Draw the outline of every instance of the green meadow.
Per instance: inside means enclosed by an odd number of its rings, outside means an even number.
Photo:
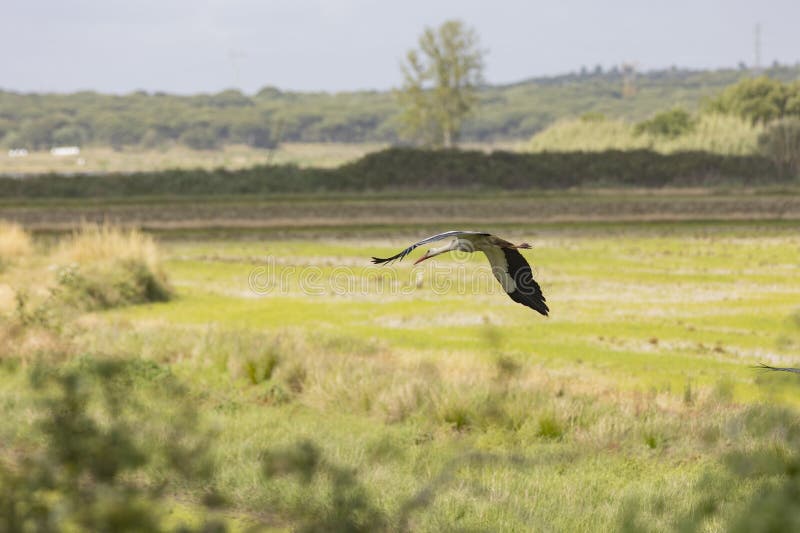
[[[173,439],[203,443],[185,454],[206,461],[203,476],[175,475],[169,461],[144,461],[121,469],[116,481],[153,499],[148,510],[159,529],[218,527],[234,530],[371,531],[777,531],[799,526],[800,510],[796,500],[800,459],[800,378],[757,369],[756,365],[796,366],[800,361],[800,221],[743,220],[727,222],[599,222],[502,225],[497,233],[508,240],[532,243],[526,252],[552,312],[546,318],[510,300],[493,280],[483,255],[442,257],[413,266],[420,249],[404,261],[384,268],[370,265],[369,257],[390,255],[430,232],[409,222],[393,234],[386,226],[309,232],[215,230],[155,233],[158,265],[172,292],[168,300],[75,309],[55,305],[65,292],[57,242],[67,237],[35,236],[29,248],[6,260],[0,276],[0,302],[6,314],[0,362],[0,447],[7,480],[25,471],[27,451],[55,449],[53,427],[41,424],[71,396],[62,376],[109,361],[123,364],[119,404],[103,404],[112,388],[103,377],[87,381],[85,417],[93,422],[100,440],[116,427],[108,413],[124,412],[143,449],[173,457],[162,448]],[[35,385],[44,365],[56,378],[49,388]],[[73,501],[50,488],[49,499]],[[77,513],[76,524],[97,524]]]

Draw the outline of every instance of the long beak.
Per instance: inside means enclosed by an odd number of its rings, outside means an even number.
[[[426,251],[425,255],[424,255],[414,262],[414,265],[416,265],[421,262],[432,257],[433,257],[434,254],[431,254],[430,250],[428,251]]]

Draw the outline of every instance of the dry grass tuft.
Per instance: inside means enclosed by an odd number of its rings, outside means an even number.
[[[128,304],[168,300],[171,292],[161,265],[157,246],[152,238],[135,229],[125,230],[115,226],[85,224],[59,247],[54,256],[58,269],[58,284],[68,302],[90,309],[107,308]]]
[[[140,261],[153,270],[160,270],[158,250],[153,238],[135,229],[126,230],[110,224],[87,224],[82,225],[71,237],[61,244],[56,257],[61,262],[72,262],[80,264],[88,264],[112,261],[122,261],[131,260]]]
[[[30,236],[21,226],[15,223],[0,222],[0,267],[4,264],[9,263],[20,257],[29,255],[33,252],[33,247]]]

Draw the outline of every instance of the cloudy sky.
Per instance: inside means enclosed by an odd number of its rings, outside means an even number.
[[[600,64],[605,67],[633,61],[646,70],[674,65],[695,68],[734,66],[741,60],[751,65],[754,59],[754,27],[761,24],[762,63],[800,61],[800,0],[554,0],[542,1],[482,0],[135,0],[18,0],[5,3],[0,10],[0,88],[25,91],[71,91],[85,89],[122,93],[140,89],[187,93],[216,91],[235,86],[251,93],[266,85],[295,90],[385,89],[400,84],[399,62],[425,26],[434,26],[449,18],[459,18],[477,29],[484,48],[488,49],[486,79],[493,83],[512,82],[534,76],[563,73]]]

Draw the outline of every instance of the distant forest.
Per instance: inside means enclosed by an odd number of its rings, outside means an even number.
[[[9,148],[45,149],[60,145],[103,145],[117,148],[134,147],[154,148],[180,143],[196,149],[213,149],[233,142],[267,149],[281,142],[400,142],[397,119],[399,108],[394,93],[373,91],[330,93],[307,93],[283,91],[267,86],[252,96],[233,89],[217,93],[186,96],[140,91],[124,95],[109,95],[87,91],[70,94],[28,94],[0,90],[0,145]],[[509,85],[485,87],[482,91],[482,105],[463,130],[462,140],[476,142],[528,139],[558,119],[592,113],[638,121],[675,106],[693,110],[727,86],[754,74],[745,68],[708,71],[674,69],[636,73],[615,69],[604,71],[600,67],[560,76],[532,79]],[[800,79],[800,65],[788,66],[774,65],[760,73],[784,81]]]

